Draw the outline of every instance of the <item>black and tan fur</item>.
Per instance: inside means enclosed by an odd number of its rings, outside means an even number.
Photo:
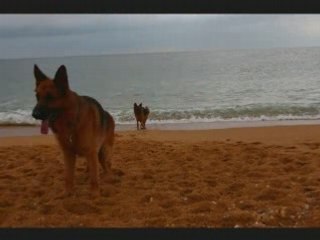
[[[141,129],[146,129],[146,125],[145,125],[149,115],[150,111],[148,107],[147,106],[145,107],[142,106],[142,104],[141,102],[138,106],[137,103],[134,103],[134,114],[136,119],[137,129],[138,131],[141,127]],[[140,125],[139,127],[139,123],[140,121]]]
[[[87,96],[80,96],[75,92],[70,89],[68,79],[66,67],[63,65],[59,67],[53,79],[48,78],[35,64],[34,69],[34,74],[36,81],[36,90],[37,104],[33,110],[33,118],[44,120],[48,119],[50,128],[53,132],[62,150],[65,167],[65,188],[68,195],[73,193],[74,189],[74,178],[76,159],[78,155],[86,158],[90,179],[91,191],[94,196],[99,195],[99,161],[104,173],[111,173],[111,157],[114,140],[114,135],[115,123],[112,116],[106,111],[102,107],[95,99]]]

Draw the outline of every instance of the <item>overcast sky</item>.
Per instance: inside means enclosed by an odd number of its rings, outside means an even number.
[[[263,14],[249,14],[245,15],[223,14],[132,14],[101,14],[97,15],[81,14],[48,14],[44,15],[40,14],[19,15],[13,14],[7,15],[1,14],[0,19],[0,58],[15,58],[88,55],[123,53],[146,52],[173,51],[197,50],[223,48],[260,48],[320,46],[320,15],[284,14],[277,15]]]

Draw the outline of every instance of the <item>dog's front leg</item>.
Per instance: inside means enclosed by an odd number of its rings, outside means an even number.
[[[94,151],[89,153],[88,153],[86,157],[88,164],[89,168],[90,182],[91,188],[91,192],[93,197],[96,197],[100,195],[99,182],[98,156],[98,154]]]
[[[68,196],[73,194],[74,188],[74,177],[75,167],[76,155],[73,153],[68,151],[64,151],[63,153],[64,157],[65,169],[65,185],[66,195]]]
[[[139,130],[139,122],[137,120],[137,130]]]

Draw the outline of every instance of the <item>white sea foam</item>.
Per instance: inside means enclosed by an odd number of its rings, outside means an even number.
[[[243,107],[219,109],[202,109],[180,110],[171,109],[167,110],[159,109],[151,110],[148,121],[150,124],[155,123],[182,123],[205,122],[239,122],[262,121],[292,120],[315,120],[320,119],[320,110],[316,107],[313,106],[309,107],[295,106],[291,107],[267,106],[269,107],[261,106],[262,107],[256,106],[250,107]],[[112,113],[117,123],[129,124],[134,123],[135,119],[132,110],[126,110],[124,111],[118,111]]]
[[[217,116],[209,117],[200,117],[197,115],[191,115],[193,114],[192,110],[188,115],[187,113],[188,118],[183,118],[180,114],[179,116],[179,111],[173,111],[169,115],[167,111],[157,111],[157,118],[152,118],[152,115],[148,120],[148,124],[167,124],[190,123],[194,123],[198,122],[205,123],[215,122],[219,123],[228,122],[247,122],[268,121],[291,120],[320,120],[320,114],[312,115],[297,115],[287,114],[289,115],[282,114],[271,116],[264,115],[258,116],[247,116],[233,117],[225,118]],[[0,125],[39,125],[40,121],[34,119],[31,115],[31,111],[18,109],[20,110],[5,112],[0,112]],[[135,119],[132,111],[109,111],[114,118],[117,124],[135,124]]]
[[[31,125],[35,125],[39,124],[39,121],[35,120],[31,115],[31,111],[21,110],[15,110],[17,111],[4,112],[0,112],[0,125],[8,125],[6,124],[13,125],[26,125],[24,124]]]

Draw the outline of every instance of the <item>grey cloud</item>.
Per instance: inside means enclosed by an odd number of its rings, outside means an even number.
[[[162,29],[169,28],[173,26],[187,25],[193,25],[198,22],[204,22],[208,20],[216,20],[224,17],[221,15],[161,15],[157,14],[153,15],[136,15],[128,14],[126,15],[16,15],[0,15],[0,38],[17,37],[64,35],[73,35],[86,33],[115,31],[119,30],[123,31],[138,30],[146,30],[156,28]]]
[[[319,45],[320,39],[320,28],[317,24],[320,19],[319,15],[233,15],[229,14],[215,15],[164,15],[146,15],[116,15],[0,15],[0,58],[48,56],[83,55],[88,55],[114,53],[177,50],[187,50],[221,48],[238,48],[304,46]]]

